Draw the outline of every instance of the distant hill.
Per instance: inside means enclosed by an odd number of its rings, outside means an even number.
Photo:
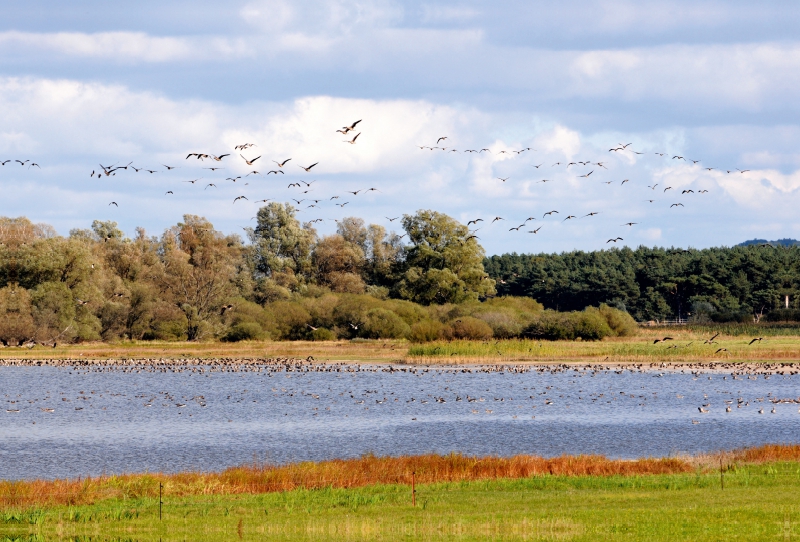
[[[800,241],[793,239],[786,238],[772,241],[768,241],[764,239],[755,239],[749,240],[739,244],[738,246],[745,246],[763,244],[767,243],[774,246],[793,246],[800,245]]]

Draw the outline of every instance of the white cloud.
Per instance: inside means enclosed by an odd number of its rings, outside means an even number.
[[[182,213],[203,214],[228,232],[244,225],[257,207],[255,199],[321,199],[320,217],[331,219],[355,215],[374,221],[423,208],[437,209],[455,216],[505,218],[509,225],[482,225],[481,238],[490,253],[518,249],[518,243],[534,241],[546,250],[596,246],[612,236],[647,242],[709,244],[733,231],[744,211],[751,220],[770,224],[782,219],[792,236],[800,193],[800,173],[756,168],[742,175],[707,170],[649,152],[633,160],[608,151],[609,145],[633,141],[632,149],[659,149],[668,142],[684,155],[687,144],[680,131],[586,134],[563,123],[529,123],[472,108],[444,105],[425,100],[382,100],[311,96],[283,102],[252,102],[228,105],[208,100],[178,100],[150,92],[137,92],[123,86],[34,78],[0,78],[0,110],[8,112],[0,138],[0,153],[42,163],[42,170],[4,166],[0,184],[20,195],[43,193],[43,198],[18,197],[9,203],[13,212],[54,223],[62,232],[98,218],[119,220],[128,231],[139,224],[156,233],[179,219]],[[129,163],[158,170],[157,174],[121,172],[113,178],[88,179],[96,164]],[[261,174],[229,182],[224,179],[251,171],[232,148],[247,141],[259,145],[243,153],[250,158],[262,156],[254,165]],[[210,163],[183,159],[188,152],[230,153],[216,173],[204,169]],[[438,138],[447,135],[444,144],[460,150],[491,148],[492,154],[420,150],[416,145],[435,146]],[[335,208],[329,197],[376,186],[380,192],[350,197],[346,209]],[[535,236],[507,231],[532,215],[543,229]],[[358,144],[348,145],[336,129],[360,119]],[[307,193],[285,187],[301,180],[314,182]],[[286,158],[285,175],[262,175]],[[590,165],[565,169],[554,162],[591,161]],[[579,216],[598,210],[599,216],[563,222],[568,214]],[[620,228],[627,221],[640,222],[640,230]],[[237,195],[247,195],[251,202],[230,204]],[[527,147],[535,149],[521,154],[498,152]],[[308,175],[297,167],[320,162]],[[668,206],[680,200],[686,207],[676,211]],[[165,200],[164,191],[174,189],[176,198]],[[302,203],[303,217],[312,218],[312,212]],[[161,164],[181,167],[167,174]],[[545,218],[542,213],[555,209],[560,214]],[[111,199],[120,203],[119,210],[107,206]],[[655,192],[646,187],[655,182],[661,184]],[[694,194],[679,194],[685,188],[694,189]],[[511,133],[513,138],[486,134]],[[202,177],[197,185],[184,182]],[[218,187],[202,189],[211,181]],[[698,224],[709,224],[701,233]],[[580,177],[593,169],[592,177]]]

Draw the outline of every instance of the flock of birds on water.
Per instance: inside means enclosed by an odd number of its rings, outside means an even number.
[[[312,213],[325,207],[338,207],[340,213],[360,195],[382,192],[377,186],[366,186],[333,194],[320,195],[316,179],[295,178],[294,174],[307,175],[320,171],[320,162],[311,160],[300,162],[292,157],[266,157],[255,143],[247,142],[235,146],[232,151],[217,154],[209,152],[189,152],[180,163],[162,164],[157,168],[138,166],[131,162],[125,164],[99,165],[91,171],[90,177],[99,179],[115,177],[124,172],[139,174],[168,173],[187,166],[187,161],[201,165],[199,176],[181,182],[204,192],[218,190],[223,183],[232,183],[243,188],[258,179],[265,179],[272,175],[281,181],[287,181],[286,190],[293,191],[289,199],[299,212]],[[481,240],[477,232],[486,226],[505,229],[509,232],[536,234],[549,228],[547,223],[590,220],[604,212],[598,208],[588,212],[572,213],[566,210],[549,208],[538,213],[516,218],[498,215],[480,216],[467,221],[469,232],[465,242],[474,239]],[[534,185],[558,182],[544,171],[560,169],[574,174],[575,178],[591,182],[614,185],[626,190],[638,183],[630,179],[607,180],[609,161],[575,160],[560,160],[551,164],[537,161],[529,165],[544,177],[532,183]],[[648,196],[643,201],[649,204],[662,204],[675,211],[689,205],[689,199],[709,194],[707,189],[695,188],[678,189],[659,183],[647,184]],[[460,150],[446,145],[450,138],[442,135],[433,145],[416,145],[421,151],[480,155],[484,153],[507,157],[523,157],[538,151],[530,147],[515,149],[491,149],[487,147]],[[331,132],[341,134],[340,141],[352,147],[357,145],[361,136],[360,119]],[[638,220],[622,219],[618,227],[623,229],[614,232],[604,244],[614,244],[626,240],[619,234],[643,223]],[[232,198],[231,204],[248,202],[262,204],[276,199],[253,196],[251,188],[247,194],[241,193]],[[635,156],[649,154],[633,148],[632,143],[621,143],[608,149],[610,154],[628,154]],[[679,163],[695,165],[701,164],[701,160],[655,151],[657,157]],[[231,160],[241,161],[250,170],[237,175],[226,173]],[[175,197],[182,192],[175,187],[164,191],[164,197]],[[15,160],[21,165],[29,168],[40,165],[28,160]],[[722,169],[726,174],[744,174],[750,170]],[[314,224],[328,219],[318,217],[304,219],[305,223]],[[512,179],[508,176],[493,179],[500,185]],[[271,186],[266,190],[261,184],[256,190],[273,191],[279,187]],[[123,201],[108,202],[108,206],[118,208]],[[391,224],[400,218],[385,216]],[[700,166],[710,173],[718,168]],[[4,166],[12,160],[0,162]]]
[[[727,362],[703,363],[641,363],[621,365],[589,364],[579,366],[571,364],[545,365],[498,365],[436,368],[414,365],[370,365],[318,362],[310,355],[306,360],[289,358],[153,359],[123,359],[98,361],[60,360],[40,360],[35,365],[68,368],[70,374],[83,375],[114,372],[126,374],[184,374],[208,377],[222,373],[255,373],[268,379],[322,373],[340,376],[376,373],[405,375],[411,377],[489,374],[521,375],[532,373],[543,375],[567,375],[571,384],[578,384],[580,379],[615,374],[648,374],[653,378],[661,378],[671,374],[689,375],[694,382],[702,379],[722,381],[768,380],[773,377],[791,378],[800,374],[800,368],[793,363],[773,363],[747,364]],[[543,386],[535,395],[502,396],[461,393],[454,388],[453,380],[447,380],[451,385],[427,393],[423,386],[418,393],[402,399],[395,391],[361,390],[347,389],[337,394],[307,391],[306,386],[290,388],[276,381],[269,387],[273,398],[283,398],[291,404],[300,399],[334,399],[334,403],[352,403],[367,410],[389,403],[413,405],[463,403],[469,406],[471,414],[494,414],[497,407],[478,409],[476,403],[512,403],[521,408],[545,408],[559,404],[567,410],[576,398],[560,392],[575,392],[553,382]],[[105,397],[125,397],[130,401],[143,401],[141,406],[147,409],[154,406],[184,408],[193,403],[204,409],[209,401],[204,395],[180,396],[168,392],[146,393],[139,391],[133,397],[122,392],[114,393],[109,390],[80,389],[72,399],[69,392],[59,391],[56,399],[49,390],[44,398],[26,398],[19,394],[4,393],[8,414],[19,414],[22,406],[53,414],[56,410],[52,403],[60,399],[59,408],[78,411],[92,407],[92,401]],[[776,404],[800,404],[800,398],[780,397],[769,392],[760,397],[744,398],[740,389],[734,399],[732,390],[721,390],[718,385],[713,391],[732,396],[719,401],[726,412],[758,405],[758,414],[764,414],[764,401],[772,404],[770,413],[777,413]],[[586,390],[578,389],[577,400],[612,404],[620,400],[634,399],[641,408],[658,398],[660,389],[652,392],[610,391],[604,389]],[[239,397],[229,395],[224,399],[233,403],[258,403],[259,399],[246,399],[246,388]],[[703,390],[703,398],[706,402],[696,408],[702,415],[712,411],[708,392]],[[31,362],[20,360],[2,360],[5,366],[24,365],[30,367]],[[518,387],[523,392],[537,390],[531,381],[528,386]],[[256,392],[266,392],[269,380],[264,380]],[[399,391],[402,387],[384,380],[382,384]],[[512,387],[520,382],[504,381]],[[677,393],[675,399],[685,399],[684,395]],[[416,389],[418,384],[412,381],[410,387]],[[490,386],[486,391],[499,390]],[[108,405],[98,407],[106,411]],[[314,415],[320,410],[313,407]],[[673,392],[663,392],[662,397]]]

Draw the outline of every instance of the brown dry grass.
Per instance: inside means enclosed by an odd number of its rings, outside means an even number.
[[[37,346],[33,348],[0,348],[0,359],[87,359],[154,358],[174,359],[181,358],[293,358],[304,359],[311,356],[320,361],[386,361],[397,360],[405,356],[408,346],[406,341],[382,340],[378,341],[332,341],[328,342],[296,341],[275,342],[271,341],[244,341],[236,343],[204,342],[135,341],[115,343],[85,343],[73,345],[60,345],[56,348]]]
[[[506,458],[494,457],[472,457],[454,454],[444,456],[431,454],[420,456],[381,457],[367,456],[356,459],[307,462],[278,466],[258,464],[233,468],[217,473],[138,474],[67,480],[0,481],[0,508],[90,504],[109,498],[158,498],[159,483],[163,484],[164,496],[250,494],[331,487],[348,488],[379,484],[410,484],[413,472],[417,483],[428,483],[509,478],[522,478],[539,475],[580,476],[594,476],[674,474],[693,471],[694,467],[687,461],[676,458],[625,460],[611,460],[601,456],[566,456],[551,458],[523,455]]]

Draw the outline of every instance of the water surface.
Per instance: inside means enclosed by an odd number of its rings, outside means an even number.
[[[515,372],[457,368],[389,370],[384,366],[366,366],[353,372],[277,371],[219,372],[203,368],[133,372],[113,371],[95,372],[52,367],[0,367],[0,479],[50,478],[147,471],[218,470],[255,460],[281,462],[353,457],[368,453],[383,455],[459,452],[478,455],[527,453],[548,456],[563,454],[602,454],[615,458],[670,455],[800,440],[800,404],[772,402],[800,396],[800,376],[744,376],[734,380],[729,374],[709,373],[568,370]],[[697,411],[706,404],[709,414]]]

